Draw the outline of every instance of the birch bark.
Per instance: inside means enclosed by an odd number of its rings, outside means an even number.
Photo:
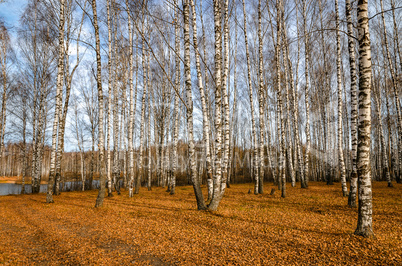
[[[343,107],[342,98],[342,89],[341,66],[341,46],[340,42],[341,42],[340,38],[339,15],[338,0],[335,0],[336,18],[336,32],[337,54],[337,84],[338,106],[338,155],[340,172],[341,176],[342,190],[344,197],[348,196],[346,180],[346,172],[344,160],[343,147],[343,141],[342,116]]]
[[[59,33],[58,62],[57,80],[56,95],[56,103],[54,117],[52,135],[52,144],[50,164],[50,172],[47,190],[46,203],[53,203],[53,189],[55,177],[56,158],[57,140],[57,136],[59,125],[59,119],[62,97],[63,82],[64,60],[64,23],[65,19],[64,15],[65,1],[61,0],[60,3]]]
[[[305,97],[306,119],[305,133],[306,135],[306,144],[304,172],[304,180],[301,181],[301,188],[308,188],[309,169],[310,149],[311,138],[310,140],[310,122],[309,113],[310,109],[309,102],[309,49],[309,36],[307,30],[307,16],[306,12],[307,6],[307,1],[303,0],[303,6],[302,8],[304,24],[304,29],[305,51]]]
[[[175,194],[176,180],[177,165],[178,161],[177,150],[178,141],[179,125],[179,98],[175,93],[174,108],[174,113],[173,144],[173,161],[171,186],[170,193],[171,195]],[[177,6],[177,0],[175,0],[174,3],[176,8],[175,13],[175,81],[176,91],[180,91],[180,50],[179,21],[179,9]]]
[[[113,59],[112,50],[112,30],[110,10],[110,0],[106,0],[107,10],[107,17],[108,39],[108,100],[107,117],[108,121],[107,128],[107,142],[106,146],[107,154],[107,176],[108,192],[108,196],[111,197],[112,195],[112,188],[111,167],[111,156],[110,145],[111,137],[112,115],[111,111],[112,107],[112,92],[113,88],[112,81],[112,63]]]
[[[93,19],[94,31],[95,29],[96,48],[97,70],[96,75],[98,94],[99,118],[98,116],[99,121],[98,130],[98,139],[99,137],[98,145],[100,168],[99,174],[100,178],[100,186],[99,191],[96,202],[95,207],[102,207],[105,194],[105,184],[106,180],[105,175],[104,152],[104,136],[103,127],[104,125],[103,120],[104,116],[103,103],[103,93],[101,77],[101,59],[100,46],[99,29],[97,17],[97,11],[96,0],[92,0]]]
[[[258,67],[259,79],[259,123],[260,131],[259,138],[260,136],[259,151],[259,172],[258,193],[263,194],[264,169],[265,165],[264,156],[264,131],[265,127],[264,122],[264,101],[265,103],[264,94],[263,69],[263,48],[262,25],[262,19],[261,0],[259,0],[258,3],[258,53],[259,63]]]
[[[183,26],[184,38],[184,73],[186,90],[187,106],[186,114],[187,120],[187,130],[189,146],[188,148],[191,179],[197,202],[197,206],[198,210],[202,210],[206,209],[205,203],[197,175],[196,170],[196,160],[195,147],[193,133],[193,103],[192,96],[191,73],[190,50],[190,9],[189,0],[184,0],[183,5],[184,27]]]
[[[213,179],[213,193],[211,201],[208,206],[209,209],[213,211],[217,210],[221,199],[220,189],[222,170],[222,122],[221,118],[222,110],[221,108],[222,104],[222,96],[221,92],[222,88],[221,80],[222,82],[221,72],[222,62],[221,58],[222,54],[221,41],[222,36],[221,29],[221,10],[220,1],[215,0],[213,1],[214,7],[214,19],[215,41],[215,148],[215,162],[214,167],[215,173]]]
[[[358,23],[359,59],[359,91],[358,100],[359,108],[358,131],[357,163],[358,181],[358,224],[354,234],[366,237],[370,237],[374,236],[372,225],[372,200],[371,177],[370,157],[371,129],[371,56],[368,13],[368,0],[359,0],[357,13]]]
[[[357,180],[357,165],[356,167],[357,159],[357,143],[358,139],[357,128],[358,111],[357,106],[357,76],[356,65],[355,46],[355,42],[353,38],[354,34],[353,30],[352,13],[351,15],[352,9],[350,0],[346,0],[345,4],[347,23],[348,41],[349,63],[350,67],[351,89],[350,87],[351,95],[351,134],[352,150],[351,154],[352,160],[352,168],[350,186],[350,191],[348,200],[348,204],[351,208],[356,206]]]
[[[131,196],[132,192],[134,174],[134,158],[133,141],[134,119],[134,102],[136,102],[136,98],[134,98],[133,92],[134,90],[133,85],[133,29],[131,23],[131,18],[130,14],[129,1],[127,0],[125,1],[127,10],[129,38],[129,84],[130,88],[129,97],[129,102],[130,108],[129,112],[128,135],[128,146],[129,158],[128,163],[129,167],[128,171],[129,189],[129,193]]]
[[[252,147],[254,156],[253,165],[254,170],[253,172],[253,176],[255,183],[254,190],[254,194],[258,194],[259,188],[259,182],[258,163],[259,159],[258,158],[258,145],[256,131],[255,114],[254,109],[253,92],[251,76],[251,68],[249,48],[248,42],[247,29],[247,15],[245,7],[245,1],[243,0],[242,3],[243,3],[244,25],[244,34],[246,50],[247,69],[248,85],[251,112],[252,128]]]
[[[388,62],[388,66],[391,74],[396,107],[397,113],[397,120],[398,136],[399,138],[397,144],[398,142],[399,159],[398,166],[399,164],[399,169],[402,169],[402,124],[401,111],[399,98],[398,83],[396,74],[393,65],[391,58],[388,41],[387,34],[384,11],[383,6],[383,0],[380,0],[381,10],[381,15],[383,27],[384,35],[384,41],[386,50],[386,54]]]

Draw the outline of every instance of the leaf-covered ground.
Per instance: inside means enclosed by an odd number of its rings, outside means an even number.
[[[75,265],[83,264],[112,265],[136,264],[141,265],[221,265],[225,264],[248,265],[395,265],[402,265],[402,185],[394,183],[394,188],[387,188],[385,182],[373,184],[374,211],[373,215],[375,239],[365,239],[353,235],[357,220],[357,210],[346,207],[347,198],[341,197],[340,183],[330,187],[322,183],[309,182],[309,189],[287,188],[288,197],[284,200],[277,191],[273,196],[269,195],[272,185],[266,183],[264,195],[247,194],[252,184],[234,185],[228,190],[216,213],[197,211],[192,187],[177,187],[177,195],[171,196],[161,188],[154,188],[150,192],[143,188],[134,198],[128,198],[128,192],[105,199],[104,207],[99,209],[94,208],[97,191],[63,193],[55,198],[55,204],[45,204],[45,195],[0,196],[0,264]]]

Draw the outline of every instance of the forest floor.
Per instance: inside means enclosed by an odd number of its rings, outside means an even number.
[[[394,184],[394,188],[387,188],[387,182],[374,182],[373,187],[373,223],[375,239],[367,239],[353,235],[357,220],[357,209],[347,208],[347,198],[341,197],[341,185],[328,186],[323,183],[310,182],[308,189],[287,187],[287,198],[283,199],[277,191],[273,196],[269,195],[273,184],[265,184],[265,195],[247,194],[252,184],[232,185],[226,192],[217,212],[197,211],[193,187],[177,187],[175,196],[170,195],[161,188],[153,188],[152,192],[142,188],[139,195],[129,198],[127,192],[106,199],[102,208],[94,208],[97,191],[77,192],[67,192],[55,197],[55,204],[45,204],[45,194],[0,196],[0,264],[55,265],[125,265],[129,264],[146,265],[312,265],[402,265],[402,184]]]
[[[0,183],[20,183],[22,182],[22,178],[19,176],[0,176]],[[31,182],[31,178],[27,178],[26,182],[27,184]]]

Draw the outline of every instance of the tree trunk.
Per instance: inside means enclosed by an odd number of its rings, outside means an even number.
[[[291,133],[291,125],[290,121],[291,111],[291,103],[289,97],[289,85],[288,76],[291,80],[290,84],[293,92],[293,84],[291,64],[289,53],[289,46],[287,38],[287,34],[286,25],[284,18],[284,9],[282,11],[282,25],[283,35],[284,49],[283,49],[285,77],[285,93],[287,112],[287,131],[289,134],[289,143],[287,151],[287,155],[288,159],[290,176],[292,184],[292,188],[296,186],[296,180],[293,162],[293,148],[291,136],[290,131]],[[298,131],[295,131],[295,135],[298,135]],[[282,8],[283,9],[283,5]]]
[[[52,144],[50,164],[50,172],[47,190],[46,203],[53,203],[53,188],[55,177],[56,157],[57,141],[57,137],[59,125],[59,118],[62,99],[63,80],[64,62],[64,23],[65,19],[64,14],[65,0],[60,0],[60,10],[59,29],[58,66],[57,80],[56,97],[56,103],[54,116],[52,138]]]
[[[262,19],[261,0],[259,0],[258,3],[258,53],[259,63],[258,67],[259,85],[259,119],[260,133],[259,138],[260,136],[259,151],[259,172],[258,193],[263,195],[264,168],[265,164],[264,157],[264,131],[265,127],[264,122],[264,104],[265,100],[264,93],[263,70],[263,48],[262,25]]]
[[[184,26],[184,71],[186,91],[187,105],[186,115],[187,117],[187,130],[189,146],[188,148],[191,180],[193,185],[194,190],[197,202],[197,206],[198,210],[202,210],[206,208],[203,196],[197,175],[196,170],[196,158],[194,141],[193,134],[193,103],[192,96],[191,73],[190,50],[190,19],[189,15],[190,11],[189,0],[184,0],[183,6]]]
[[[384,11],[383,6],[383,0],[380,0],[381,10],[381,15],[384,33],[384,39],[388,64],[392,79],[393,91],[394,89],[395,102],[397,113],[397,118],[398,138],[399,136],[398,142],[397,140],[398,145],[399,157],[398,155],[399,160],[398,164],[400,170],[402,167],[402,124],[401,111],[399,97],[398,83],[396,74],[391,60],[391,56],[390,54],[386,28]]]
[[[357,126],[358,113],[357,106],[357,80],[356,65],[355,50],[355,46],[352,17],[352,9],[351,5],[350,0],[345,0],[345,5],[347,22],[348,40],[349,62],[350,67],[351,87],[350,89],[351,93],[351,137],[352,149],[351,153],[352,161],[352,168],[350,186],[350,191],[349,195],[348,204],[351,207],[356,207],[357,179],[357,156],[357,139],[358,141]]]
[[[309,169],[310,149],[310,129],[309,108],[310,110],[309,103],[309,36],[307,30],[307,16],[306,12],[307,6],[307,1],[303,0],[303,10],[304,28],[305,50],[305,93],[306,123],[305,131],[306,137],[306,148],[305,155],[304,176],[304,180],[301,180],[301,188],[308,188]]]
[[[256,126],[254,113],[253,90],[252,86],[251,73],[251,65],[250,60],[248,40],[247,31],[247,15],[245,7],[245,1],[243,0],[244,27],[245,42],[246,50],[247,69],[248,85],[251,112],[252,130],[252,140],[253,138],[252,146],[254,157],[253,163],[254,167],[253,177],[255,182],[254,190],[254,194],[258,194],[259,188],[259,182],[258,163],[259,159],[258,158],[258,150],[256,130]]]
[[[224,0],[224,27],[223,31],[224,35],[224,44],[223,42],[224,49],[222,85],[221,90],[222,90],[223,110],[223,140],[222,146],[223,150],[222,154],[223,158],[222,163],[223,163],[222,170],[222,177],[221,184],[217,184],[220,186],[220,197],[222,198],[224,194],[226,187],[228,173],[229,149],[229,121],[230,115],[229,110],[228,89],[228,85],[229,59],[229,29],[228,8],[229,0]],[[257,150],[257,146],[255,146],[256,152]],[[257,160],[255,163],[258,164]]]
[[[282,35],[281,28],[281,0],[276,0],[277,18],[277,41],[275,49],[276,74],[276,85],[278,102],[279,116],[280,125],[278,127],[278,133],[280,133],[279,147],[280,151],[279,164],[280,176],[278,184],[280,184],[280,188],[282,193],[281,197],[286,198],[286,181],[285,158],[285,154],[284,156],[285,148],[284,149],[285,141],[285,135],[284,122],[282,101],[281,84],[280,57],[281,59],[281,39]]]
[[[106,0],[107,10],[107,17],[108,39],[108,97],[107,118],[108,122],[107,127],[107,142],[106,146],[107,154],[107,173],[108,195],[109,197],[112,196],[112,188],[111,167],[111,156],[110,145],[111,137],[112,115],[111,111],[112,107],[112,92],[113,88],[112,81],[112,63],[113,59],[112,50],[112,30],[110,10],[110,0]]]
[[[136,102],[136,98],[134,98],[133,91],[133,33],[133,29],[131,23],[129,4],[128,0],[125,0],[126,4],[128,19],[129,43],[129,77],[130,91],[129,95],[130,95],[129,101],[130,109],[129,113],[128,136],[128,146],[129,158],[128,163],[129,167],[128,171],[129,189],[129,194],[132,195],[132,191],[134,176],[134,159],[133,140],[134,118],[134,102]]]
[[[221,105],[222,107],[222,98],[221,94],[222,86],[221,81],[222,53],[221,38],[222,40],[221,25],[221,10],[220,1],[215,0],[213,1],[214,7],[214,19],[215,41],[215,148],[215,163],[214,167],[215,173],[213,177],[213,193],[211,201],[208,206],[209,210],[216,211],[219,205],[221,198],[220,189],[222,170],[222,122],[221,118],[222,112]]]
[[[344,197],[348,196],[346,180],[346,172],[344,160],[343,147],[343,143],[342,114],[343,103],[342,102],[342,91],[341,68],[341,44],[339,28],[339,15],[338,0],[335,0],[336,18],[336,32],[337,54],[337,78],[338,110],[338,155],[340,172],[341,176],[342,190]]]
[[[382,114],[381,95],[380,88],[376,86],[374,86],[373,91],[377,109],[378,119],[379,135],[381,147],[381,155],[382,163],[381,161],[382,166],[380,169],[385,172],[386,178],[387,184],[388,182],[388,187],[393,187],[391,180],[389,168],[388,157],[386,150],[385,140],[383,127],[382,118]],[[381,178],[382,180],[382,176],[381,174]]]
[[[146,56],[145,46],[145,42],[143,41],[142,52],[142,56],[143,78],[143,91],[142,100],[141,113],[140,136],[140,147],[139,152],[138,169],[139,173],[136,178],[136,182],[135,187],[134,194],[138,194],[139,193],[139,189],[141,185],[141,180],[144,174],[143,159],[144,141],[145,113],[146,97],[147,91],[149,92],[150,88],[148,88],[149,84],[147,82],[147,68],[146,64],[148,63],[149,65],[149,56],[150,55]],[[129,196],[131,197],[133,196],[131,191]],[[149,97],[150,97],[150,93],[149,93]]]
[[[357,228],[354,234],[366,237],[370,237],[374,236],[372,225],[372,200],[371,177],[370,159],[371,129],[371,55],[368,14],[368,0],[359,0],[357,13],[358,23],[359,58],[359,94],[358,98],[359,110],[358,139],[357,156],[358,190],[358,219]]]
[[[212,173],[211,159],[210,144],[209,131],[210,133],[210,123],[208,120],[208,111],[206,103],[204,87],[203,88],[202,71],[201,73],[200,57],[198,47],[198,42],[196,20],[196,12],[193,0],[190,0],[190,3],[192,11],[193,38],[193,44],[195,52],[196,65],[198,86],[199,88],[201,101],[203,122],[203,137],[205,152],[206,159],[207,181],[208,188],[210,187],[212,188]],[[209,189],[208,197],[208,201],[211,201],[212,195],[211,190]]]
[[[95,207],[102,207],[105,194],[105,184],[106,180],[105,175],[104,152],[104,136],[103,127],[104,125],[103,120],[104,116],[103,107],[103,94],[101,74],[101,57],[100,48],[99,29],[97,17],[97,13],[96,0],[92,0],[93,19],[93,23],[95,32],[96,46],[97,69],[96,80],[97,80],[98,98],[99,113],[98,138],[99,138],[98,145],[100,168],[99,174],[100,176],[100,186],[99,191],[96,202]]]
[[[177,150],[178,141],[179,125],[179,97],[175,93],[174,107],[173,116],[174,114],[173,137],[173,164],[171,176],[171,186],[170,193],[171,195],[175,194],[176,180],[177,165],[178,161]],[[175,81],[176,91],[180,91],[180,51],[179,20],[179,8],[176,8],[175,13]],[[177,0],[174,0],[175,6],[177,6]]]

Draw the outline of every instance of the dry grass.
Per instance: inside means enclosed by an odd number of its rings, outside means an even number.
[[[386,182],[374,183],[374,225],[375,239],[365,239],[353,235],[357,219],[357,210],[346,207],[347,198],[342,198],[340,184],[330,186],[311,182],[309,189],[292,188],[288,187],[286,200],[281,198],[278,192],[273,196],[268,195],[272,186],[265,185],[266,194],[257,196],[247,193],[251,185],[235,185],[228,189],[218,211],[214,213],[195,210],[196,204],[192,187],[177,187],[177,195],[171,196],[161,188],[155,188],[150,192],[143,189],[133,198],[129,199],[127,193],[105,199],[105,206],[100,209],[93,208],[98,191],[64,193],[55,198],[56,203],[49,205],[45,204],[45,194],[0,197],[0,263],[21,264],[60,265],[96,264],[100,265],[135,264],[163,265],[168,264],[200,265],[220,265],[225,264],[260,265],[402,265],[402,185],[396,183],[394,188],[387,188]]]

